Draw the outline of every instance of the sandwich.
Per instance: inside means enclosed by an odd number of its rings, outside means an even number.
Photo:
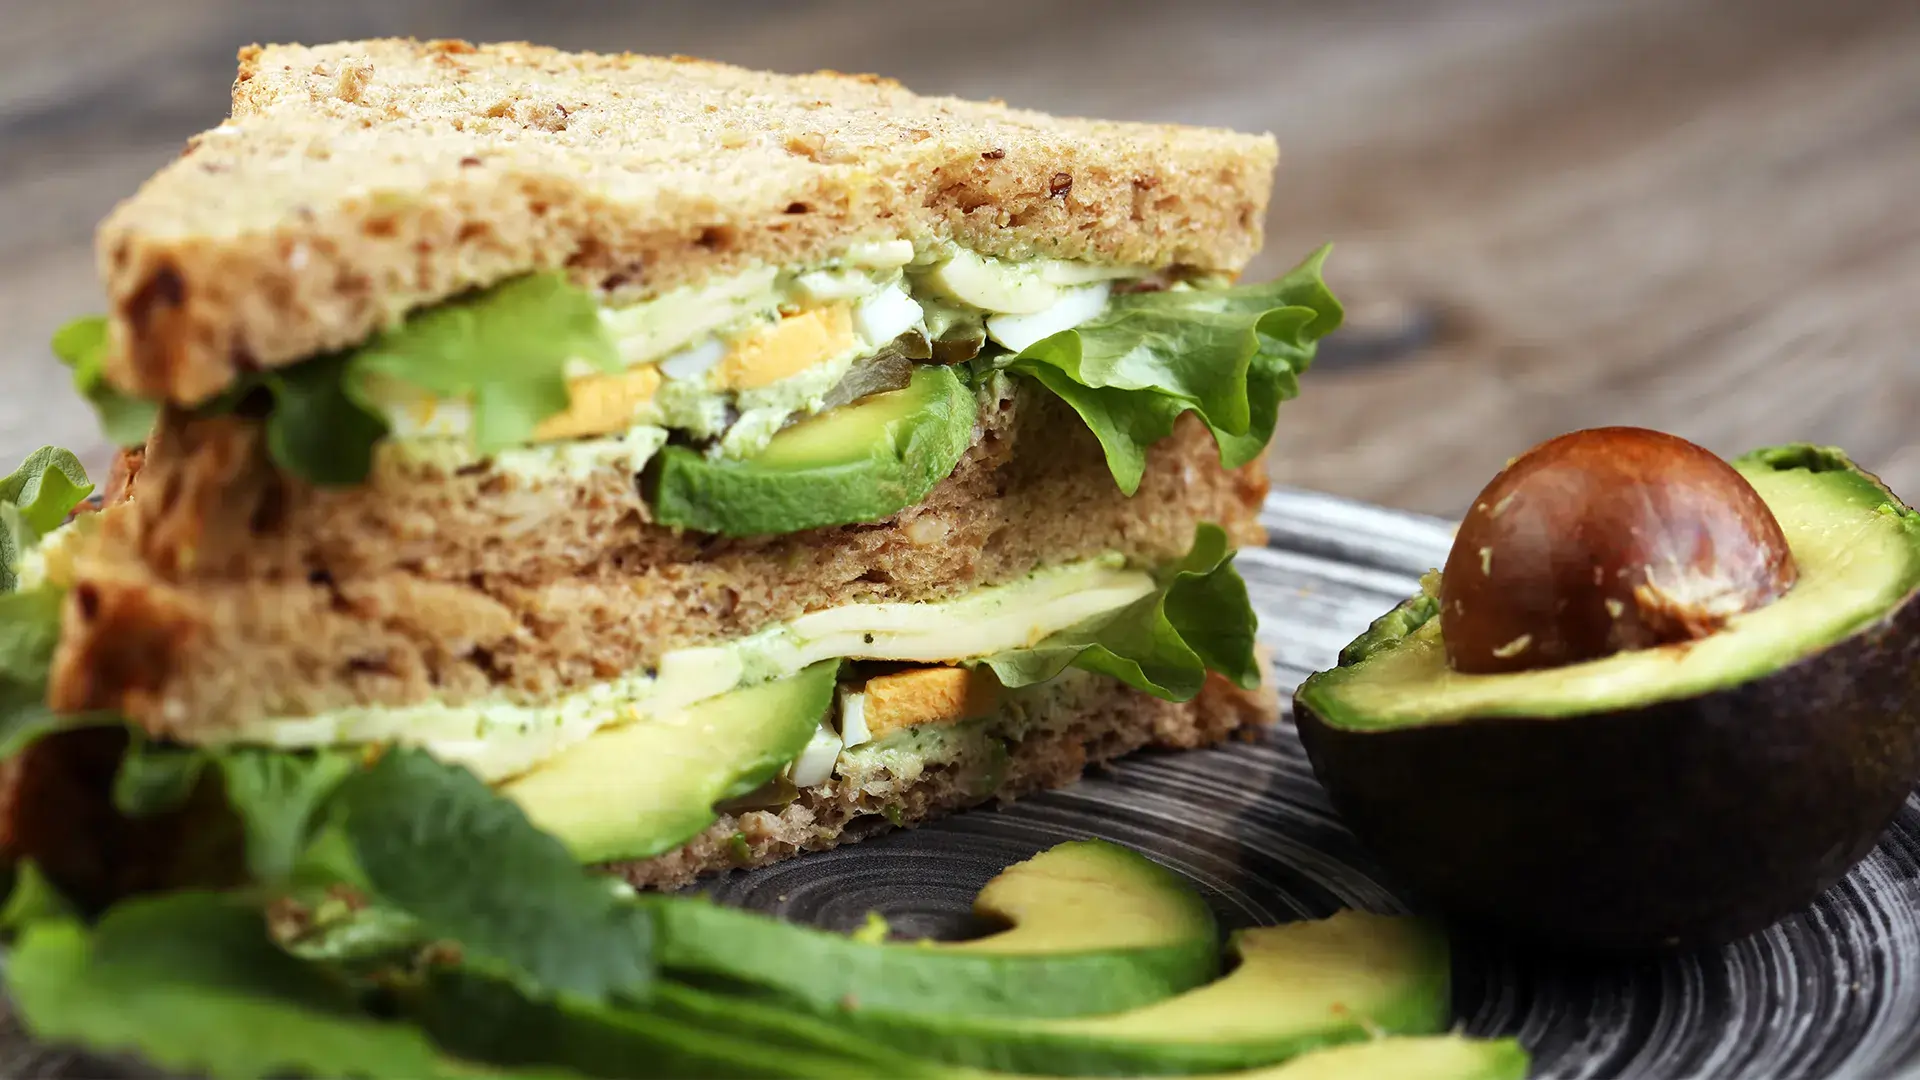
[[[115,893],[223,874],[220,808],[240,811],[251,872],[276,820],[297,834],[323,788],[400,751],[464,771],[586,864],[645,888],[669,888],[1076,780],[1086,768],[1145,747],[1192,748],[1259,731],[1279,717],[1233,551],[1263,542],[1264,453],[1279,411],[1341,313],[1313,255],[1276,281],[1237,281],[1260,245],[1277,150],[1272,138],[1199,128],[1055,118],[1002,105],[920,96],[877,76],[765,74],[691,59],[588,55],[528,46],[388,40],[242,50],[229,119],[199,136],[100,225],[97,248],[107,311],[62,328],[53,348],[123,451],[98,491],[70,455],[49,447],[0,485],[0,729],[6,734],[0,844],[74,893]]]

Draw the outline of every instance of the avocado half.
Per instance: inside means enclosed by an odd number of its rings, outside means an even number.
[[[1789,593],[1701,640],[1545,670],[1491,675],[1461,675],[1446,664],[1434,578],[1343,650],[1338,667],[1307,678],[1294,697],[1297,727],[1317,775],[1351,828],[1408,884],[1458,919],[1573,947],[1634,948],[1720,943],[1757,931],[1810,903],[1869,852],[1920,777],[1920,516],[1836,449],[1796,445],[1756,451],[1732,462],[1774,511],[1801,571]]]

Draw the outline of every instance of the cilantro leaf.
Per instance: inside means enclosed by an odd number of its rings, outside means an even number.
[[[110,910],[91,932],[77,921],[58,919],[29,924],[8,962],[9,993],[29,1029],[39,1038],[73,1042],[106,1052],[130,1051],[167,1070],[205,1073],[217,1078],[252,1078],[291,1071],[313,1075],[380,1078],[469,1077],[495,1074],[450,1058],[414,1027],[380,1021],[361,1011],[346,983],[275,948],[260,913],[230,895],[187,892],[129,901]]]
[[[542,989],[599,1001],[612,993],[639,994],[647,988],[653,973],[653,924],[648,911],[621,899],[602,881],[577,864],[561,842],[533,826],[520,808],[462,767],[441,763],[420,750],[396,748],[385,753],[376,765],[349,778],[338,793],[343,829],[366,881],[377,896],[416,917],[431,937],[459,942],[467,955],[520,971]]]
[[[1214,290],[1202,289],[1129,294],[1115,297],[1100,317],[1037,342],[1020,353],[992,360],[993,366],[1031,377],[1073,407],[1099,439],[1116,482],[1129,496],[1136,491],[1144,471],[1147,447],[1170,434],[1180,414],[1195,411],[1215,435],[1224,465],[1234,468],[1256,458],[1270,439],[1279,403],[1298,394],[1298,376],[1310,366],[1318,339],[1338,327],[1343,310],[1320,276],[1328,249],[1322,248],[1290,273],[1273,282]]]
[[[1047,681],[1070,665],[1105,674],[1163,699],[1185,701],[1199,693],[1208,671],[1219,672],[1244,689],[1259,685],[1261,673],[1254,652],[1256,620],[1244,582],[1232,566],[1232,553],[1225,534],[1217,525],[1198,525],[1189,554],[1166,577],[1160,588],[1127,606],[1048,637],[1033,647],[997,654],[984,661],[1005,686],[1016,687]]]
[[[75,388],[95,409],[103,431],[116,446],[130,447],[144,444],[160,410],[160,404],[121,394],[104,381],[103,368],[109,342],[109,332],[106,317],[91,316],[73,320],[56,331],[51,343],[52,351],[72,371]]]

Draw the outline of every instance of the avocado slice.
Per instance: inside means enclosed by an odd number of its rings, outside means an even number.
[[[688,897],[650,897],[659,915],[658,957],[663,968],[686,977],[714,976],[775,990],[818,1009],[854,1005],[900,1012],[1009,1017],[1072,1016],[1121,1011],[1177,994],[1212,979],[1218,967],[1218,936],[1213,916],[1202,899],[1176,874],[1125,848],[1092,839],[1061,844],[1007,870],[987,884],[974,903],[976,914],[1012,924],[1005,930],[966,942],[871,943]]]
[[[1394,1080],[1524,1080],[1530,1068],[1530,1057],[1515,1039],[1479,1040],[1456,1035],[1418,1037],[1392,1037],[1345,1044],[1315,1051],[1278,1066],[1230,1074],[1233,1080],[1355,1080],[1390,1077]],[[1227,1076],[1216,1076],[1212,1080],[1227,1080]]]
[[[1240,931],[1229,945],[1239,964],[1217,981],[1147,1006],[1103,1016],[1055,1019],[921,1015],[858,1007],[834,1011],[830,1020],[895,1048],[957,1064],[1001,1071],[1059,1075],[1161,1075],[1240,1069],[1283,1061],[1320,1046],[1363,1039],[1376,1034],[1428,1034],[1444,1031],[1450,1016],[1450,961],[1446,937],[1432,924],[1418,920],[1345,910],[1331,918]]]
[[[719,695],[682,710],[600,732],[501,787],[502,793],[520,805],[534,824],[558,838],[584,863],[645,858],[673,848],[716,820],[715,804],[754,791],[800,754],[814,734],[833,697],[839,661],[823,661],[786,678]]]
[[[1836,449],[1797,445],[1757,451],[1733,462],[1778,519],[1801,574],[1789,593],[1700,640],[1555,668],[1493,675],[1462,675],[1447,665],[1433,581],[1349,645],[1336,668],[1308,678],[1295,696],[1296,723],[1317,774],[1353,830],[1409,883],[1456,915],[1575,946],[1634,947],[1727,941],[1757,930],[1812,901],[1869,851],[1920,775],[1920,516]]]
[[[659,455],[651,501],[657,522],[732,536],[780,534],[818,527],[877,521],[919,501],[938,481],[949,475],[970,444],[977,415],[975,396],[956,368],[921,364],[903,389],[881,393],[818,415],[778,432],[760,454],[744,459],[714,459],[686,447],[668,447]]]

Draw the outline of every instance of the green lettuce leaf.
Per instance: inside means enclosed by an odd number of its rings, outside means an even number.
[[[170,747],[155,747],[139,728],[129,731],[129,740],[116,771],[111,798],[116,811],[129,818],[143,818],[171,811],[183,805],[197,786],[207,763],[206,755],[196,750]]]
[[[624,368],[593,296],[556,273],[536,273],[424,309],[356,348],[249,376],[201,410],[209,414],[230,411],[263,393],[270,400],[265,422],[267,448],[280,467],[319,486],[349,486],[363,481],[371,466],[375,444],[388,433],[384,414],[374,401],[377,383],[395,383],[438,397],[465,399],[473,409],[472,441],[477,452],[490,453],[530,441],[539,423],[569,408],[568,368],[577,361],[607,372]],[[70,323],[55,335],[54,349],[73,370],[77,389],[95,405],[110,436],[123,446],[143,443],[159,405],[119,395],[103,382],[100,371],[107,345],[106,320],[95,316]]]
[[[82,463],[69,451],[48,445],[31,453],[14,472],[0,479],[0,593],[11,592],[17,585],[18,563],[26,551],[37,543],[40,537],[58,528],[93,489]]]
[[[62,595],[56,590],[44,587],[22,592],[0,593],[0,760],[5,760],[60,724],[60,719],[45,704],[50,668],[59,636]]]
[[[17,862],[13,868],[12,880],[4,906],[0,908],[0,931],[9,934],[16,933],[32,923],[50,919],[74,917],[76,913],[72,904],[45,875],[34,860],[27,858]]]
[[[71,369],[75,388],[95,409],[104,433],[117,447],[134,447],[144,444],[161,408],[157,403],[121,394],[105,382],[102,370],[109,343],[108,321],[100,315],[75,319],[56,331],[51,343],[52,349],[61,362]]]
[[[222,774],[227,799],[243,824],[249,874],[257,881],[273,885],[290,879],[305,857],[330,799],[358,766],[357,757],[347,752],[294,753],[262,749],[240,748],[222,751],[213,756]],[[176,751],[196,755],[198,751]]]
[[[1224,466],[1236,467],[1257,458],[1271,438],[1278,406],[1298,393],[1298,376],[1310,366],[1318,340],[1339,326],[1343,310],[1320,276],[1329,248],[1322,248],[1285,276],[1268,283],[1233,287],[1129,294],[1115,297],[1100,318],[1051,336],[1014,355],[995,358],[988,364],[1033,378],[1072,406],[1098,438],[1117,483],[1129,496],[1136,491],[1144,471],[1147,447],[1170,434],[1178,417],[1189,410],[1199,415],[1217,437]]]
[[[1052,635],[1030,648],[998,654],[984,661],[1006,687],[1019,687],[1046,681],[1071,666],[1108,675],[1142,691],[1169,700],[1186,701],[1198,694],[1209,671],[1220,673],[1245,690],[1259,685],[1261,674],[1254,652],[1256,621],[1245,584],[1232,565],[1232,552],[1223,529],[1211,524],[1198,525],[1189,554],[1162,579],[1160,588],[1123,608]]]
[[[132,1052],[163,1069],[251,1079],[289,1072],[321,1076],[385,1078],[472,1077],[500,1074],[450,1058],[413,1026],[380,1021],[362,1011],[347,983],[274,947],[261,913],[234,896],[187,892],[133,900],[112,908],[92,930],[71,919],[40,920],[28,926],[8,960],[9,992],[27,1027],[41,1039],[76,1043],[104,1052]]]
[[[266,446],[274,461],[290,472],[318,486],[349,486],[362,482],[372,467],[375,444],[388,432],[384,417],[376,410],[362,405],[348,392],[352,354],[316,358],[285,369],[261,373],[253,378],[273,399],[265,420]]]
[[[386,377],[439,397],[468,399],[473,407],[473,443],[478,452],[489,453],[530,441],[540,422],[569,408],[568,362],[582,360],[604,371],[617,372],[624,368],[593,296],[555,272],[518,277],[479,293],[422,310],[352,353],[342,380],[348,394],[362,401],[369,378]]]
[[[376,896],[415,917],[432,938],[458,942],[466,956],[521,972],[544,991],[569,993],[590,1000],[645,993],[654,972],[651,913],[621,899],[605,882],[580,866],[560,841],[534,827],[519,807],[460,766],[441,763],[418,749],[393,749],[342,784],[337,796],[343,830],[362,874]]]

